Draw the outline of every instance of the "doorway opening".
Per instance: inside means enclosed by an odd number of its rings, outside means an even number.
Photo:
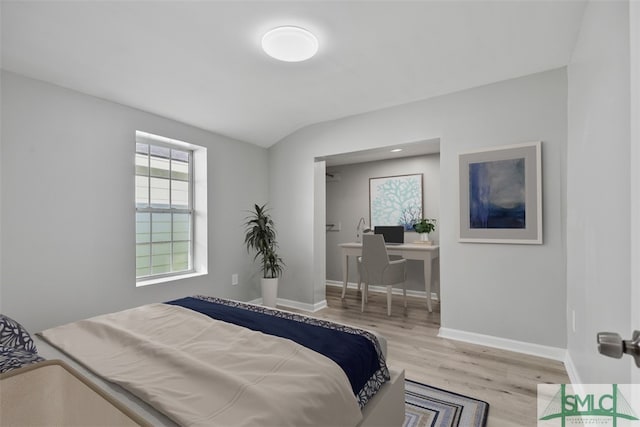
[[[326,286],[342,286],[342,259],[338,243],[356,242],[358,229],[364,230],[371,224],[369,216],[369,177],[400,175],[419,173],[423,175],[423,217],[439,218],[440,194],[440,138],[434,138],[410,143],[392,145],[373,149],[319,157],[315,159],[314,232],[314,277],[314,292],[317,302],[326,298]],[[407,287],[409,295],[426,298],[422,261],[411,261],[408,267],[408,276]],[[355,265],[349,266],[349,292],[357,280]],[[416,240],[418,235],[412,232],[407,232],[407,238]],[[434,289],[433,295],[439,295],[439,289]],[[367,226],[360,226],[363,222]]]

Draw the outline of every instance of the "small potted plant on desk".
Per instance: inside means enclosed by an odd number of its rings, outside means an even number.
[[[246,219],[245,226],[246,227],[245,242],[248,251],[255,250],[254,260],[260,258],[262,273],[261,286],[263,301],[263,305],[270,307],[275,307],[277,299],[278,279],[283,271],[284,264],[283,260],[277,253],[276,233],[273,221],[265,204],[261,206],[255,203],[254,208]]]
[[[413,228],[420,236],[420,242],[431,243],[429,239],[429,233],[434,232],[435,228],[436,219],[426,219],[424,218],[414,223]]]

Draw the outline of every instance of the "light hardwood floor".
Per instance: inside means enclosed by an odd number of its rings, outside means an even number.
[[[563,363],[556,361],[437,337],[440,321],[440,308],[438,303],[434,304],[432,313],[427,312],[425,299],[408,297],[408,308],[403,308],[402,297],[394,294],[391,317],[386,316],[386,294],[370,292],[369,301],[363,314],[360,310],[360,294],[354,289],[348,289],[345,299],[341,299],[341,288],[327,285],[327,299],[328,307],[313,314],[316,317],[379,331],[388,339],[388,364],[391,368],[404,369],[406,378],[487,401],[490,405],[488,427],[536,426],[537,400],[537,383],[570,383]]]

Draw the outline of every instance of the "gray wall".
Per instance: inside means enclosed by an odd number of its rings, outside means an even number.
[[[622,334],[626,340],[631,335],[629,306],[631,261],[630,256],[630,143],[629,4],[625,2],[590,2],[586,8],[579,38],[568,70],[569,80],[569,131],[567,181],[568,188],[567,233],[567,313],[569,320],[568,349],[581,383],[628,383],[632,360],[619,360],[602,357],[596,352],[595,339],[598,331],[614,331]],[[574,310],[576,330],[571,327]]]
[[[166,300],[198,293],[248,300],[260,297],[257,270],[243,246],[242,220],[251,203],[268,201],[268,155],[266,149],[233,140],[154,115],[7,72],[2,72],[2,162],[1,166],[2,222],[1,243],[3,262],[0,278],[0,310],[34,331],[81,318],[147,303]],[[209,274],[201,277],[135,288],[134,195],[133,166],[136,129],[208,147],[208,188]],[[239,273],[240,285],[231,286],[232,273]]]
[[[314,253],[325,257],[326,241],[314,237],[314,185],[314,158],[414,141],[439,138],[441,183],[440,214],[442,325],[448,328],[560,348],[566,347],[566,292],[565,277],[564,216],[567,121],[567,85],[565,69],[558,69],[405,105],[306,127],[291,135],[270,148],[270,192],[275,218],[279,224],[288,224],[279,235],[284,257],[289,257],[288,269],[281,282],[280,296],[312,304],[320,293],[313,291],[324,287],[324,277],[315,267]],[[458,194],[458,153],[476,148],[513,144],[534,140],[543,140],[543,165],[544,245],[461,244],[457,242]]]
[[[341,231],[327,231],[326,236],[326,276],[328,280],[342,281],[342,256],[337,244],[356,241],[356,227],[360,218],[364,217],[369,226],[369,178],[419,173],[423,173],[423,193],[424,217],[438,219],[440,210],[440,177],[439,154],[396,159],[330,167],[326,168],[327,172],[340,177],[338,181],[328,179],[326,183],[326,214],[328,223],[341,223]],[[424,277],[422,261],[408,260],[406,289],[424,291]],[[349,282],[357,282],[357,272],[354,259],[350,256]],[[409,242],[420,239],[416,232],[406,232],[404,241]],[[438,241],[440,224],[436,223],[436,230],[430,234],[430,239]],[[432,288],[433,293],[438,290]]]

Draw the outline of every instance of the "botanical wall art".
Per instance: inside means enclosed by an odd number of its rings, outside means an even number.
[[[411,230],[414,223],[422,218],[423,204],[422,198],[423,190],[423,174],[418,174],[372,178],[369,181],[370,201],[370,226],[404,225],[405,230]]]
[[[541,142],[496,147],[459,154],[460,198],[460,242],[542,244],[541,151]]]

